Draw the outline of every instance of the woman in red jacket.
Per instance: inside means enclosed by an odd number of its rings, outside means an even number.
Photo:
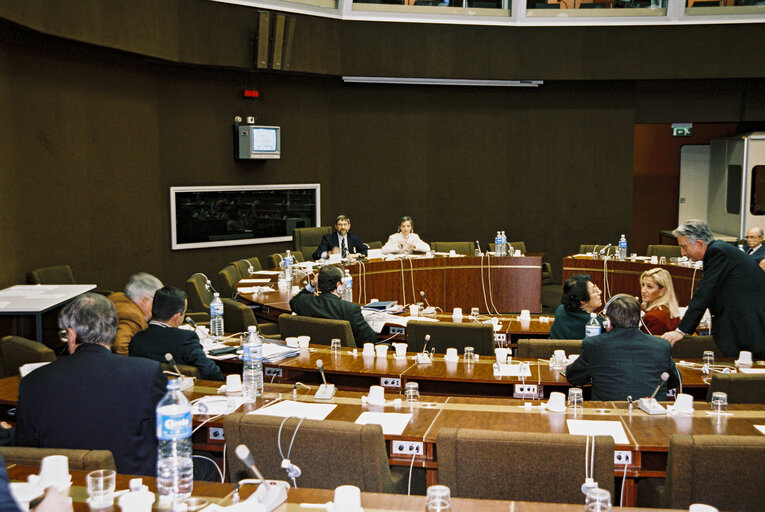
[[[660,268],[654,268],[645,272],[640,277],[643,315],[641,330],[651,335],[660,336],[666,332],[675,330],[681,318],[671,276],[667,270]]]

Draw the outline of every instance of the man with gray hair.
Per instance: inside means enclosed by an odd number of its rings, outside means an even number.
[[[684,255],[695,261],[703,261],[703,276],[677,329],[666,333],[662,337],[674,345],[686,335],[693,333],[707,308],[712,313],[712,336],[725,357],[736,357],[741,350],[751,351],[754,357],[765,358],[765,275],[758,265],[756,259],[749,257],[731,244],[716,240],[705,222],[698,220],[689,220],[673,231]]]
[[[163,287],[163,283],[153,275],[142,272],[132,275],[125,286],[125,292],[118,292],[112,293],[108,297],[114,304],[117,311],[119,322],[118,330],[112,348],[113,352],[128,356],[130,342],[134,335],[148,328],[148,321],[151,317],[152,311],[153,298],[156,291]]]
[[[16,442],[20,446],[98,450],[110,450],[114,456],[117,472],[127,474],[156,476],[157,440],[155,430],[155,408],[165,391],[167,381],[158,362],[142,358],[127,358],[112,353],[110,349],[118,324],[116,309],[108,299],[98,294],[88,293],[74,298],[61,311],[58,321],[61,339],[67,344],[71,355],[56,360],[29,373],[20,381],[17,414]]]
[[[647,335],[639,330],[641,306],[636,298],[625,294],[613,296],[604,309],[604,313],[608,320],[605,324],[608,332],[582,340],[582,353],[566,370],[566,377],[569,383],[576,385],[592,384],[592,400],[607,401],[626,401],[628,396],[637,399],[651,394],[659,382],[662,372],[670,374],[667,383],[663,384],[656,396],[657,400],[666,400],[667,390],[677,386],[679,382],[678,373],[671,355],[671,345],[666,341]]]

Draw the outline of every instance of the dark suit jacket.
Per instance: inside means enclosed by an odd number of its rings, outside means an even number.
[[[581,356],[565,370],[568,382],[577,386],[592,383],[592,400],[611,401],[626,401],[629,395],[635,400],[651,395],[659,382],[661,374],[665,371],[669,373],[669,378],[656,395],[657,400],[666,400],[666,389],[676,387],[679,381],[677,370],[671,355],[671,346],[668,341],[642,333],[637,329],[615,328],[609,332],[583,340]]]
[[[0,511],[7,512],[21,512],[21,511],[12,495],[10,491],[8,475],[5,462],[0,454]]]
[[[755,258],[759,261],[765,257],[765,243],[762,243],[756,250],[750,254],[747,255],[754,258]]]
[[[335,247],[339,247],[339,241],[338,234],[335,230],[333,233],[324,235],[321,240],[320,244],[312,256],[315,261],[321,258],[323,252],[329,253],[330,250]],[[347,233],[348,251],[350,253],[360,253],[366,256],[368,252],[368,247],[360,241],[358,237],[354,234],[349,232]]]
[[[702,279],[691,300],[687,311],[677,328],[686,333],[693,333],[708,307],[712,315],[712,333],[716,343],[724,355],[728,357],[737,356],[740,350],[746,350],[765,358],[765,273],[758,265],[756,259],[746,255],[733,245],[720,241],[714,241],[707,247],[703,260],[704,267]]]
[[[290,300],[290,306],[293,312],[304,316],[333,319],[345,320],[349,321],[357,347],[364,343],[376,341],[377,336],[363,317],[360,306],[354,303],[343,300],[333,293],[322,293],[316,296],[304,288]]]
[[[129,355],[146,358],[165,363],[165,354],[171,353],[176,363],[193,366],[199,369],[201,378],[208,380],[223,380],[223,375],[216,363],[207,357],[202,348],[197,334],[193,331],[170,327],[165,327],[151,323],[147,329],[136,334],[131,341],[129,347]]]
[[[88,343],[79,345],[74,354],[60,358],[32,372],[20,381],[17,411],[16,443],[20,446],[81,449],[105,449],[112,451],[118,473],[156,476],[157,447],[155,409],[165,392],[167,382],[159,363],[141,358],[131,358],[111,353],[109,347]]]

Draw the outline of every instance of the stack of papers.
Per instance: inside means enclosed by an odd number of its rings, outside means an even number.
[[[263,361],[271,363],[291,357],[299,355],[300,351],[298,348],[293,348],[273,343],[263,343]]]

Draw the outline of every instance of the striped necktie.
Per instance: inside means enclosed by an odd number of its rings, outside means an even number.
[[[344,259],[348,256],[348,252],[346,244],[346,240],[343,236],[343,238],[341,238],[341,255]]]

